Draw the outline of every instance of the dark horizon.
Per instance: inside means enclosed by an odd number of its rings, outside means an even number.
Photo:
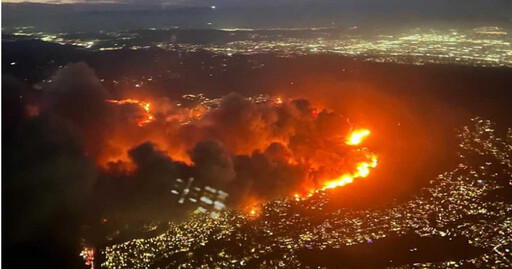
[[[307,1],[297,4],[284,1],[274,5],[264,4],[254,4],[222,5],[222,1],[189,6],[162,2],[99,3],[87,2],[68,4],[26,3],[3,3],[3,27],[27,26],[31,25],[42,29],[84,31],[95,31],[113,29],[141,29],[153,27],[177,26],[186,28],[207,29],[231,28],[300,27],[336,27],[356,25],[383,26],[396,27],[406,23],[411,26],[432,25],[445,25],[453,27],[474,27],[488,24],[509,27],[512,22],[512,3],[508,1],[494,0],[492,4],[487,1],[446,1],[442,0],[428,1],[411,1],[397,0],[389,1],[372,0],[368,1],[324,1],[319,3]],[[210,21],[214,25],[206,25]]]

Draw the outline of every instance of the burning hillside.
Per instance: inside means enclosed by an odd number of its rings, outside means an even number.
[[[225,189],[234,194],[231,198],[234,206],[250,198],[260,201],[296,193],[307,194],[315,190],[336,188],[368,176],[377,163],[377,156],[364,145],[370,134],[370,130],[358,128],[333,110],[314,106],[306,99],[260,95],[246,98],[235,92],[214,100],[201,95],[186,95],[177,100],[155,97],[147,98],[114,98],[101,84],[90,69],[84,64],[72,64],[62,69],[55,75],[54,82],[43,94],[40,117],[55,115],[66,120],[78,131],[83,139],[84,154],[94,160],[104,175],[100,181],[112,181],[105,193],[104,197],[117,197],[120,191],[115,184],[132,184],[122,182],[135,182],[132,190],[120,195],[135,197],[142,192],[141,196],[156,195],[152,190],[166,189],[167,181],[177,177],[195,177],[200,184],[214,186]]]

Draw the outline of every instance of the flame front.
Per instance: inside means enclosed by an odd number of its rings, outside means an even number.
[[[330,189],[346,185],[353,182],[355,178],[363,178],[367,177],[370,173],[370,168],[375,168],[377,165],[377,157],[372,154],[370,162],[361,162],[357,163],[355,173],[349,173],[345,174],[335,179],[326,181],[323,186],[322,190]]]
[[[331,176],[337,173],[339,176],[320,181],[320,185],[305,187],[310,190],[309,193],[300,194],[296,192],[293,196],[295,200],[300,200],[311,196],[317,191],[331,189],[353,183],[355,179],[368,177],[372,169],[377,166],[377,156],[364,147],[359,147],[370,134],[370,130],[363,128],[359,128],[350,132],[345,138],[344,143],[344,147],[348,146],[353,148],[353,152],[357,154],[358,158],[354,163],[354,167],[349,170],[335,172],[338,168],[334,170],[334,173],[329,172]],[[151,103],[135,99],[120,99],[122,100],[107,99],[106,102],[118,105],[135,105],[143,112],[142,116],[138,117],[135,121],[139,127],[143,127],[155,120],[151,110]],[[204,113],[207,113],[207,109],[201,106],[196,110],[191,110],[187,118],[194,118],[201,119]],[[258,208],[253,205],[261,203],[254,203],[246,211],[248,215],[253,216],[258,215]],[[300,165],[299,160],[294,158],[293,154],[287,159],[288,165]],[[280,107],[284,102],[283,98],[277,97],[272,100],[275,106]],[[275,138],[273,139],[281,144],[286,145],[288,141],[281,141]],[[316,117],[318,113],[317,109],[312,109],[312,115]],[[176,158],[177,153],[173,151],[173,157]],[[179,122],[186,121],[180,118]],[[174,118],[168,120],[172,121]]]
[[[322,190],[330,189],[345,185],[353,182],[355,178],[365,178],[370,174],[371,168],[375,168],[377,165],[377,157],[375,154],[367,153],[368,161],[357,162],[355,170],[353,173],[346,173],[335,179],[326,181],[323,185]],[[364,138],[370,134],[370,131],[366,129],[354,130],[348,137],[347,142],[348,145],[357,145],[361,143]]]
[[[360,129],[352,132],[349,136],[346,142],[347,145],[359,145],[362,141],[363,139],[369,135],[370,135],[370,131],[366,129]]]
[[[154,121],[154,117],[151,113],[150,108],[151,104],[148,102],[144,102],[139,100],[133,99],[129,99],[117,100],[107,99],[106,101],[110,103],[117,104],[117,105],[134,104],[138,105],[145,113],[145,117],[137,121],[138,126],[142,127],[147,124],[152,123],[150,122]]]

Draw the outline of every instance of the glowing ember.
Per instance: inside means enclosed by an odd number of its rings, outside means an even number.
[[[246,211],[248,216],[252,218],[257,217],[259,214],[259,208],[255,206],[253,207],[251,207],[247,210],[249,211]]]
[[[357,145],[361,143],[364,138],[370,134],[370,131],[366,129],[360,129],[352,132],[349,136],[346,142],[346,144],[351,145]]]
[[[80,256],[83,258],[85,265],[89,266],[90,269],[94,269],[94,260],[95,252],[94,248],[88,248],[86,247],[81,251]]]
[[[108,99],[107,102],[119,105],[131,104],[135,104],[139,106],[145,113],[145,117],[139,120],[138,120],[137,124],[141,127],[154,121],[154,117],[151,113],[150,108],[151,104],[148,102],[144,102],[139,100],[133,99],[114,100]]]
[[[277,105],[282,105],[283,103],[283,101],[281,97],[277,97],[274,99],[274,103]]]

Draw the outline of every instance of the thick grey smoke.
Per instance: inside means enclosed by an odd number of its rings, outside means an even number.
[[[53,114],[63,119],[70,121],[72,125],[79,129],[83,137],[88,156],[96,157],[103,150],[107,147],[107,137],[116,116],[113,109],[106,104],[105,100],[109,98],[110,94],[102,85],[92,69],[84,63],[72,63],[59,70],[52,79],[52,83],[47,87],[43,89],[41,104],[41,112]]]
[[[143,127],[138,126],[133,120],[144,115],[140,106],[132,104],[120,105],[109,103],[105,99],[114,99],[97,78],[93,70],[83,63],[75,63],[60,69],[37,97],[20,100],[19,95],[26,91],[27,85],[16,81],[4,80],[10,90],[4,92],[4,102],[10,99],[9,112],[17,114],[9,122],[9,139],[4,153],[11,157],[4,164],[6,199],[13,204],[13,219],[6,225],[14,227],[18,225],[24,229],[11,229],[23,233],[7,237],[9,245],[14,247],[37,240],[54,242],[56,248],[70,245],[59,243],[60,236],[37,237],[34,233],[42,228],[58,227],[68,231],[69,241],[78,239],[78,228],[83,215],[93,221],[106,217],[132,223],[149,220],[184,217],[185,211],[177,205],[169,192],[176,177],[195,177],[197,184],[222,188],[230,193],[230,205],[237,206],[248,197],[256,197],[263,200],[290,194],[305,184],[315,184],[316,177],[334,175],[346,166],[347,150],[339,145],[344,133],[350,128],[349,124],[337,114],[327,110],[317,111],[305,99],[287,100],[281,104],[271,102],[256,104],[249,101],[240,94],[232,93],[223,97],[218,108],[206,112],[201,118],[184,125],[174,119],[181,117],[169,100],[163,100],[164,106],[154,101],[155,121]],[[124,159],[103,161],[103,156],[125,155]],[[26,113],[26,107],[37,107],[36,113]],[[189,158],[187,163],[177,161]],[[78,248],[78,241],[72,244]]]
[[[23,83],[6,83],[2,90],[3,108],[10,109],[2,114],[8,118],[8,129],[3,129],[3,197],[5,217],[3,223],[5,231],[3,242],[5,262],[14,268],[27,268],[45,266],[49,268],[67,267],[74,268],[78,266],[79,230],[83,220],[83,214],[98,174],[93,161],[85,156],[82,136],[79,129],[69,121],[53,113],[44,112],[34,117],[25,115],[26,106],[33,104]]]
[[[231,182],[236,177],[236,173],[234,170],[234,166],[232,156],[225,150],[224,145],[217,141],[206,141],[200,142],[190,152],[191,158],[195,165],[194,166],[195,172],[198,178],[204,183],[214,185],[221,186]]]

